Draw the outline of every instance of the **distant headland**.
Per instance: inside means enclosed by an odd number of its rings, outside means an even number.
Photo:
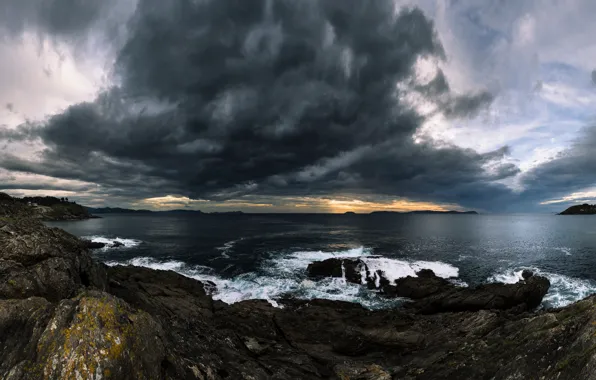
[[[370,213],[371,215],[386,214],[462,214],[473,215],[477,215],[479,214],[475,211],[456,211],[452,210],[446,211],[424,210],[419,210],[415,211],[404,212],[388,211],[374,211]]]
[[[89,213],[86,208],[66,198],[59,198],[47,196],[41,197],[26,197],[22,198],[12,197],[4,193],[0,193],[0,209],[4,215],[16,217],[24,216],[49,221],[76,220],[81,220],[93,218],[95,217]]]
[[[583,205],[578,205],[572,206],[557,215],[592,215],[596,214],[596,205],[582,204]]]

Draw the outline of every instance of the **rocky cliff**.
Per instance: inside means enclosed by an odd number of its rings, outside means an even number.
[[[425,307],[372,311],[350,303],[319,300],[310,301],[280,300],[281,308],[275,308],[264,301],[247,301],[229,305],[213,300],[207,292],[212,286],[171,272],[132,267],[105,267],[92,259],[83,242],[59,229],[47,228],[40,221],[27,217],[0,217],[0,379],[351,379],[596,379],[596,297],[591,297],[562,309],[535,312],[529,310],[537,301],[524,295],[543,291],[544,281],[538,277],[530,283],[531,277],[512,288],[485,289],[447,289],[428,272],[399,283],[387,284],[410,294],[420,302],[447,307],[429,311]],[[448,308],[466,300],[474,312]],[[497,300],[511,300],[514,295],[519,298],[513,304]]]

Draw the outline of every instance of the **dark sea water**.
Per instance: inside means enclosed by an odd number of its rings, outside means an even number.
[[[218,287],[214,297],[229,303],[247,299],[267,299],[275,303],[275,299],[288,294],[302,298],[322,298],[355,301],[371,308],[387,307],[397,302],[384,300],[374,292],[340,279],[309,280],[305,275],[306,266],[311,262],[332,257],[363,257],[371,269],[382,269],[390,279],[407,276],[422,268],[429,268],[463,286],[497,281],[510,283],[518,281],[522,269],[530,269],[549,278],[552,286],[544,301],[544,307],[562,306],[596,292],[596,216],[515,215],[197,215],[107,215],[100,219],[82,221],[48,223],[78,236],[98,241],[121,241],[126,246],[93,251],[96,258],[110,265],[133,265],[172,270],[193,278],[214,281]]]

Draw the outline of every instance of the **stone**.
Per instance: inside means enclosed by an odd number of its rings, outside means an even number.
[[[521,275],[524,280],[526,280],[533,276],[535,274],[532,271],[528,270],[523,270]]]

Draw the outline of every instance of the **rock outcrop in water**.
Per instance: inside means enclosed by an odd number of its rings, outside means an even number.
[[[371,311],[351,303],[321,300],[278,300],[284,308],[275,308],[265,301],[252,300],[229,305],[213,300],[206,290],[213,288],[214,284],[203,283],[172,272],[133,267],[107,267],[92,260],[83,242],[59,229],[47,228],[37,220],[0,214],[0,379],[225,379],[378,379],[596,379],[596,297],[590,297],[562,309],[534,312],[519,310],[441,311],[433,314],[418,314],[416,308]],[[427,289],[414,304],[433,298],[433,305],[449,305],[453,293],[461,290],[430,291],[445,284],[426,271],[418,274],[418,285]],[[547,286],[539,277],[531,276],[514,288],[467,290],[466,299],[493,297],[503,289],[516,289],[514,293],[524,297],[526,289]],[[414,298],[416,283],[407,280]],[[500,303],[492,301],[482,304],[491,307]],[[541,300],[533,298],[531,307]]]
[[[384,296],[391,297],[403,297],[415,300],[405,306],[419,313],[430,314],[449,312],[476,311],[483,310],[509,310],[514,309],[518,311],[532,310],[539,306],[550,286],[549,280],[543,277],[535,276],[530,271],[524,271],[524,281],[514,284],[485,284],[472,289],[458,287],[447,280],[436,276],[432,270],[424,269],[418,272],[416,277],[409,276],[398,279],[391,283],[381,270],[371,271],[365,262],[359,259],[346,259],[333,258],[310,264],[306,270],[310,277],[343,277],[349,282],[359,284],[366,284],[370,287],[379,289]]]

